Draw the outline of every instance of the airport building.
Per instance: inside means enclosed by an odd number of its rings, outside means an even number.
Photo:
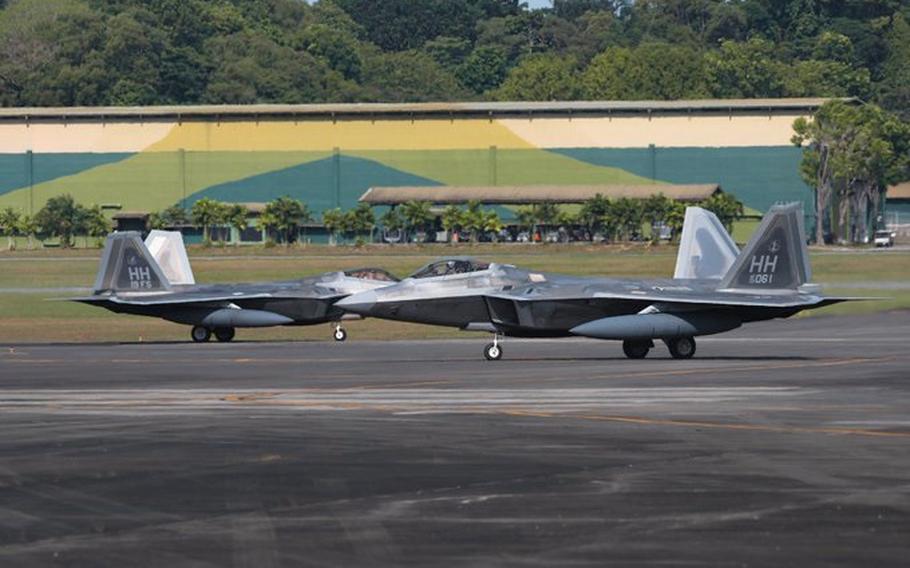
[[[760,214],[777,201],[803,201],[807,213],[812,211],[812,193],[797,174],[802,151],[790,142],[794,119],[812,114],[826,99],[774,99],[647,102],[466,103],[212,106],[124,108],[0,109],[0,205],[35,213],[50,196],[68,193],[84,204],[97,204],[114,211],[149,212],[207,197],[229,202],[262,203],[286,195],[305,201],[315,214],[334,207],[351,208],[371,187],[503,187],[546,186],[556,192],[560,186],[623,186],[650,196],[655,184],[718,185],[744,202],[750,213]]]

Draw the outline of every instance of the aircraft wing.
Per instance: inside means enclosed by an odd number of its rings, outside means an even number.
[[[587,286],[576,290],[549,290],[545,288],[538,288],[535,293],[527,293],[526,289],[489,294],[489,297],[521,302],[571,300],[612,300],[618,302],[650,303],[683,307],[760,307],[777,308],[800,307],[819,307],[845,301],[879,299],[876,298],[828,296],[813,293],[801,294],[766,294],[692,289],[685,286],[655,286],[633,290],[619,290],[596,286]]]
[[[346,295],[330,289],[320,289],[307,293],[293,292],[289,290],[263,291],[252,291],[210,292],[202,291],[170,292],[132,295],[128,294],[106,294],[84,297],[69,298],[69,300],[85,303],[98,303],[109,302],[118,304],[146,306],[163,305],[203,305],[259,299],[320,299],[331,301]]]

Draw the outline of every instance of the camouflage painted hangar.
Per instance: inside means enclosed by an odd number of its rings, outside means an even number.
[[[334,207],[350,208],[372,186],[488,186],[620,184],[650,186],[656,183],[718,184],[754,210],[764,212],[776,201],[802,200],[811,212],[811,192],[797,175],[801,151],[790,143],[794,118],[811,115],[825,99],[776,99],[654,102],[279,105],[120,108],[0,109],[0,207],[12,206],[24,212],[36,212],[50,196],[69,192],[81,203],[115,206],[132,211],[155,211],[177,203],[190,204],[203,197],[235,202],[264,202],[286,194],[305,201],[315,213]]]

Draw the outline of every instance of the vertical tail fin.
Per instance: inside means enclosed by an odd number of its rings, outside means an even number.
[[[115,232],[107,236],[94,287],[95,294],[110,291],[162,291],[170,289],[170,284],[137,232]]]
[[[766,214],[747,245],[721,283],[721,288],[759,290],[793,290],[810,281],[811,275],[803,221],[802,206],[798,203],[783,205],[774,205]]]
[[[195,285],[194,275],[187,254],[182,235],[179,231],[172,231],[152,230],[145,239],[145,244],[154,259],[159,265],[170,284],[175,285]]]
[[[725,275],[736,260],[740,251],[718,218],[710,211],[697,207],[687,207],[680,242],[674,275],[674,279],[720,279]]]

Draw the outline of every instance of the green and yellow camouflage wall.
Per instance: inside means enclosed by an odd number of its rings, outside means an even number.
[[[792,121],[807,111],[789,111],[705,113],[547,114],[451,117],[384,114],[378,117],[299,119],[296,115],[223,119],[155,120],[140,116],[113,121],[100,115],[83,119],[5,120],[0,124],[0,207],[13,206],[26,212],[38,210],[50,196],[69,192],[82,203],[119,204],[125,210],[154,211],[181,202],[189,204],[205,196],[227,201],[263,202],[285,194],[305,201],[317,212],[337,206],[351,207],[368,187],[406,185],[582,184],[717,183],[760,212],[778,200],[809,200],[810,193],[797,174],[800,150],[790,144]]]

